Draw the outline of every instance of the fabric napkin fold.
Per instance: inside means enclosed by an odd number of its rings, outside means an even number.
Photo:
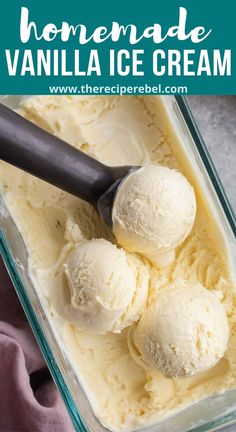
[[[21,306],[1,258],[0,256],[0,432],[72,432],[74,429],[65,408],[64,404],[47,368]]]

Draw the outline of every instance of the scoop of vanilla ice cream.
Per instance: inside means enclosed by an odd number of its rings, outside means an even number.
[[[174,285],[160,294],[156,302],[147,309],[132,332],[131,336],[132,340],[129,344],[131,347],[131,352],[138,363],[140,363],[148,368],[160,370],[165,377],[181,377],[198,373],[214,366],[226,351],[229,334],[228,323],[225,311],[217,296],[199,284],[194,286],[184,284],[179,286]]]
[[[113,231],[118,241],[126,250],[139,252],[145,255],[150,259],[158,263],[158,254],[173,249],[185,240],[192,228],[195,219],[196,209],[196,201],[194,191],[192,187],[184,176],[177,171],[166,167],[154,165],[150,165],[141,168],[129,175],[122,183],[115,197],[112,216],[113,220]]]
[[[64,272],[70,291],[70,295],[61,300],[62,314],[67,314],[67,318],[78,326],[79,329],[93,331],[99,333],[110,331],[115,332],[120,332],[123,328],[128,326],[140,318],[140,315],[146,302],[148,290],[148,271],[138,257],[132,256],[106,240],[102,239],[92,239],[94,240],[86,241],[76,247],[69,255],[64,264]]]

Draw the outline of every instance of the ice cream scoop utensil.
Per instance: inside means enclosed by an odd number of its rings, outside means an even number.
[[[137,167],[126,166],[120,167],[110,167],[105,165],[89,156],[55,136],[47,132],[25,119],[15,112],[0,103],[0,159],[17,167],[86,201],[93,205],[99,212],[101,216],[109,226],[112,226],[112,208],[115,194],[119,185],[124,178]]]

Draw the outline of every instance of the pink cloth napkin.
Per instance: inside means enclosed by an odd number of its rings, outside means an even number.
[[[74,431],[70,420],[62,400],[54,384],[28,324],[20,304],[0,256],[0,432],[70,432]]]

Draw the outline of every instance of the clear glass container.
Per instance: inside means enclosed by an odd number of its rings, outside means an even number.
[[[46,362],[64,401],[76,431],[103,432],[107,431],[94,415],[93,410],[80,382],[69,363],[66,354],[56,339],[54,329],[43,308],[37,291],[28,275],[28,261],[27,252],[22,238],[1,196],[0,197],[0,251],[25,312]],[[170,118],[179,135],[187,153],[194,159],[194,168],[206,187],[215,212],[215,216],[219,218],[233,262],[236,256],[236,224],[233,212],[229,204],[216,171],[203,141],[196,126],[186,102],[182,97],[164,96],[164,104]],[[236,388],[220,395],[209,397],[197,403],[166,420],[142,430],[152,432],[198,432],[218,430],[224,425],[236,423]],[[1,96],[0,102],[12,108],[16,108],[24,96]]]

